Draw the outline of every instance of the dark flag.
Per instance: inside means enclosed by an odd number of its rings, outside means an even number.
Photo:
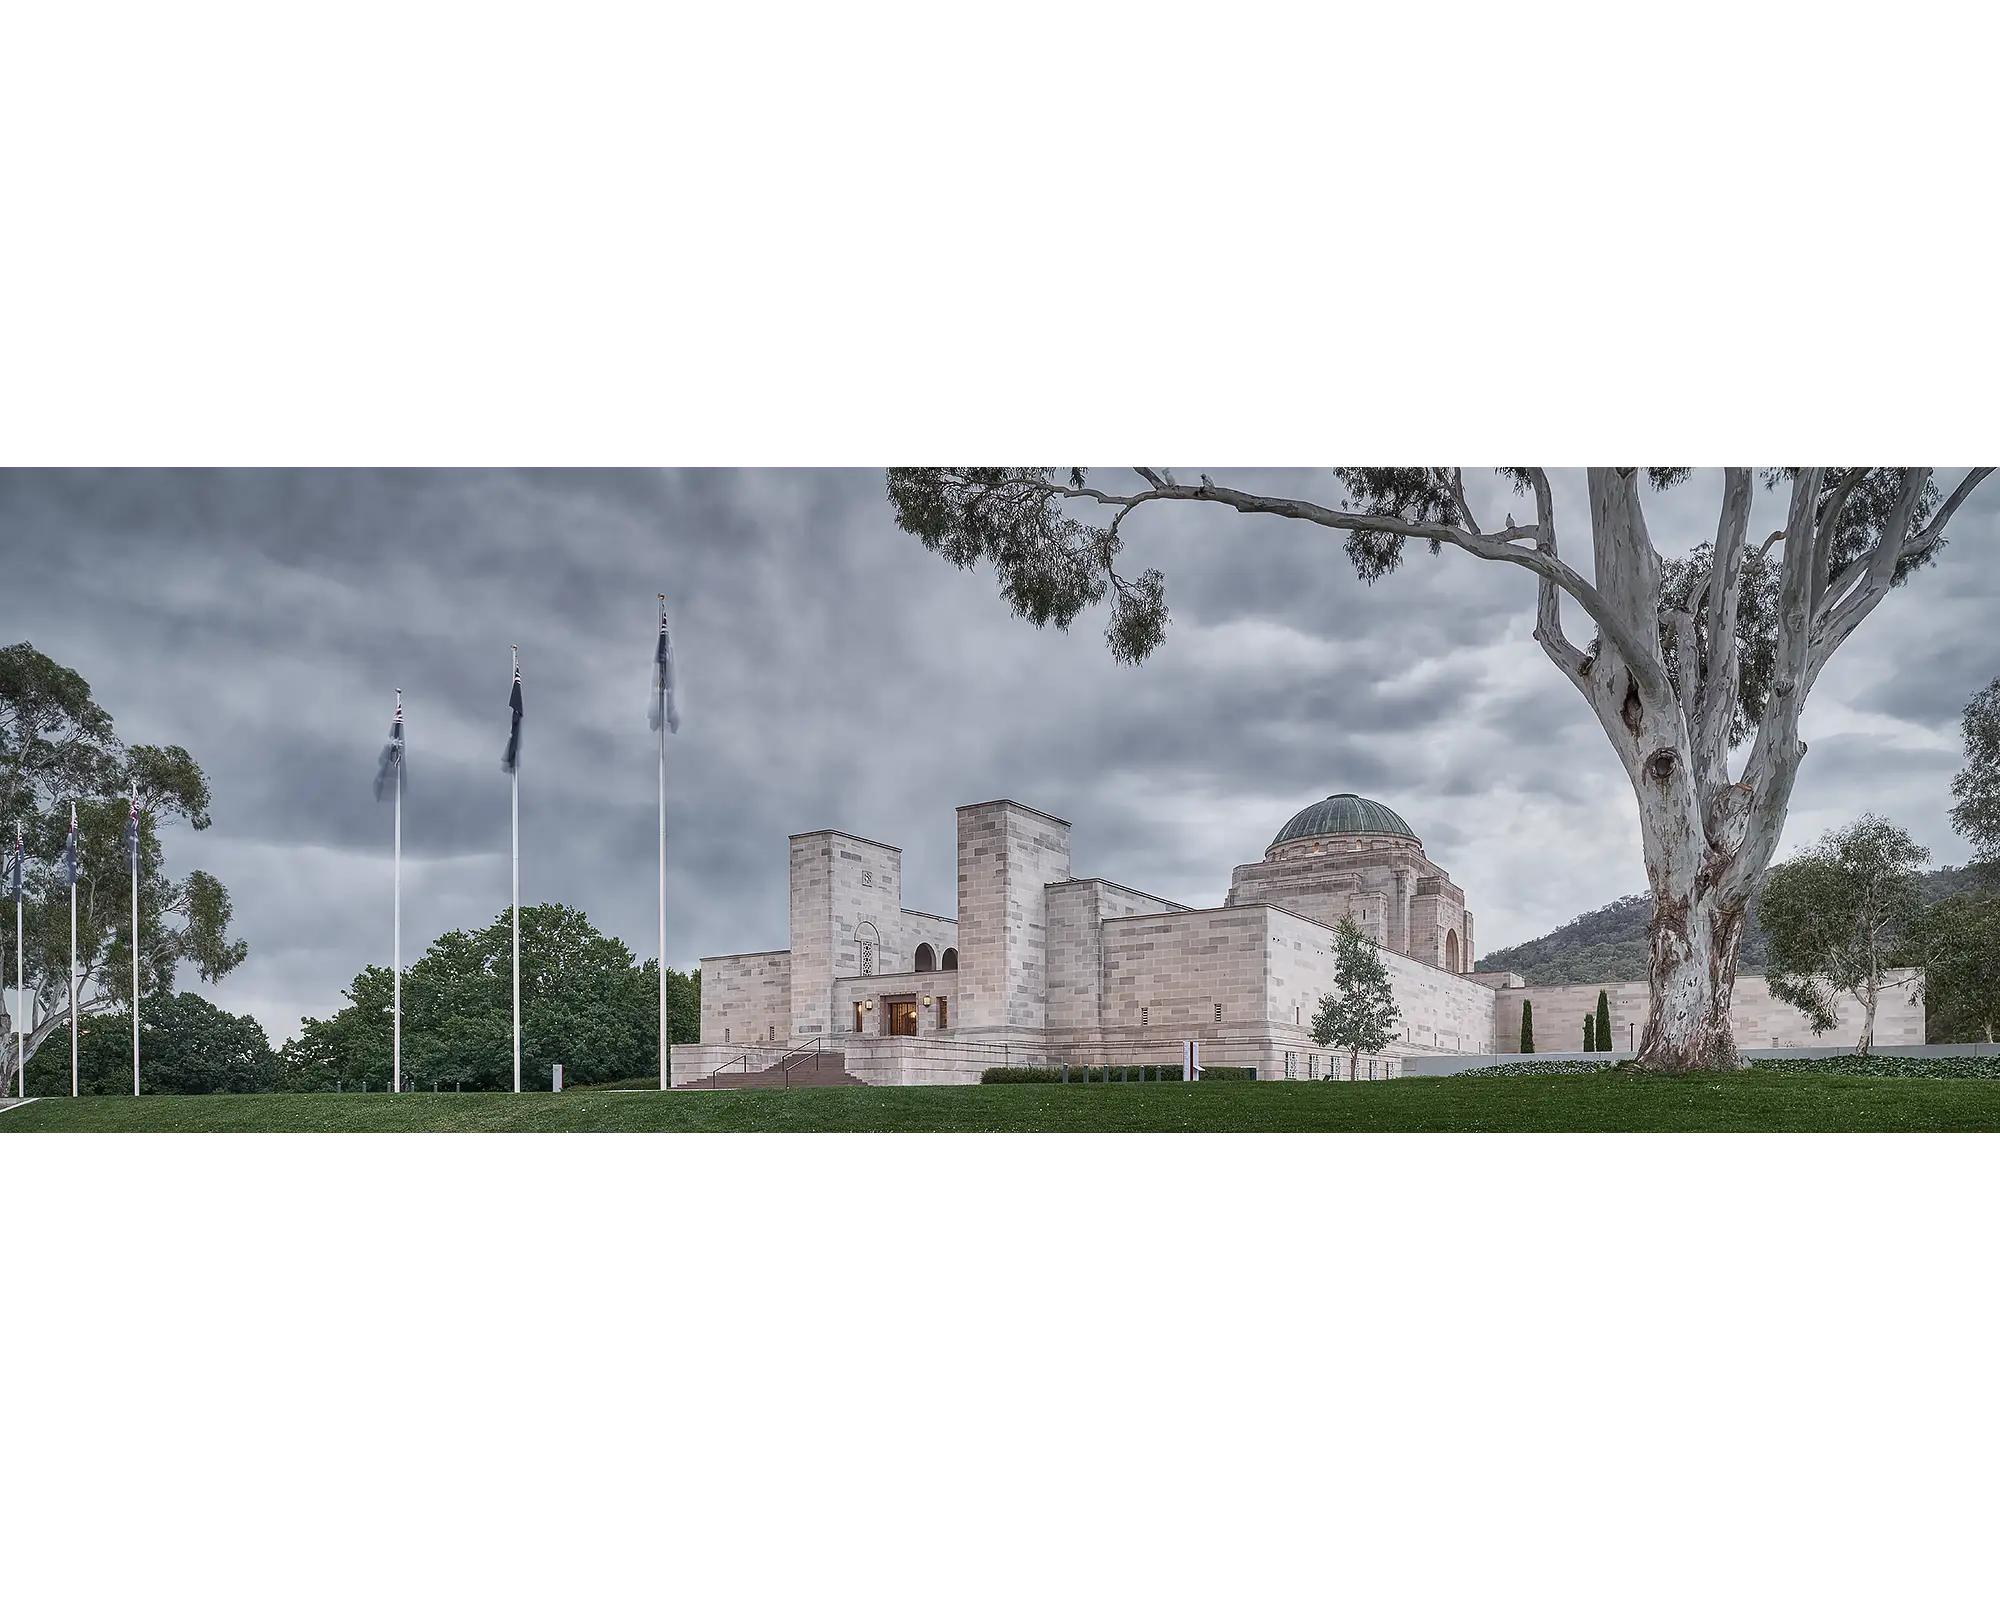
[[[512,773],[518,771],[523,715],[522,683],[519,668],[516,661],[510,698],[511,718],[510,732],[503,760],[503,770]]]
[[[8,891],[18,904],[23,898],[25,857],[24,838],[17,830],[17,843],[15,851],[11,855],[8,866],[9,880]]]
[[[391,785],[401,788],[406,785],[406,759],[405,734],[402,710],[399,699],[389,738],[381,752],[374,784],[374,795],[379,802],[392,792]]]
[[[61,859],[62,886],[73,888],[79,879],[78,834],[75,807],[72,802],[72,814],[66,842]]]
[[[130,870],[136,872],[140,864],[140,816],[135,797],[132,799],[130,812],[125,832],[125,842]]]
[[[654,661],[653,695],[649,710],[649,727],[656,732],[663,726],[676,733],[680,725],[674,657],[665,615],[662,607]]]

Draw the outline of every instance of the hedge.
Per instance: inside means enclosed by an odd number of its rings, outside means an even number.
[[[981,1084],[1034,1083],[1058,1083],[1066,1081],[1072,1084],[1129,1081],[1181,1081],[1182,1069],[1179,1065],[1157,1066],[1135,1064],[1128,1066],[1012,1067],[994,1067],[983,1070]],[[1203,1068],[1203,1078],[1227,1074],[1249,1075],[1249,1069],[1219,1069]],[[1121,1080],[1120,1073],[1130,1075]]]
[[[1828,1057],[1747,1060],[1745,1065],[1752,1070],[1808,1075],[1853,1075],[1892,1078],[2000,1080],[2000,1056],[1956,1057],[1913,1057],[1846,1054]],[[1501,1077],[1562,1074],[1587,1074],[1636,1069],[1630,1058],[1608,1063],[1570,1061],[1510,1062],[1468,1069],[1457,1077]]]

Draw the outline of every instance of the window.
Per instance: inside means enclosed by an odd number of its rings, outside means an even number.
[[[1141,1011],[1141,1024],[1142,1028],[1149,1026],[1149,1007],[1142,1006]]]
[[[1222,1004],[1218,1001],[1214,1006],[1214,1020],[1219,1024],[1222,1020]]]
[[[941,961],[941,970],[950,971],[958,971],[958,950],[954,947],[949,947],[944,951]]]
[[[774,1042],[775,1038],[775,1024],[767,1025],[767,1042]]]
[[[1284,1079],[1289,1080],[1294,1079],[1297,1057],[1297,1052],[1287,1050],[1284,1054]]]
[[[936,954],[933,946],[927,942],[918,944],[914,959],[914,971],[921,973],[933,972],[936,968]]]
[[[725,1043],[730,1041],[731,1030],[726,1027],[725,1030]]]
[[[864,1022],[864,1010],[862,1001],[856,999],[853,1003],[853,1031],[858,1034],[865,1031]]]
[[[874,960],[875,954],[875,946],[870,942],[862,942],[859,946],[859,971],[861,975],[873,975],[875,970]]]
[[[1294,1025],[1297,1026],[1301,1025],[1302,1007],[1295,1003],[1294,1010]]]
[[[944,1030],[949,1028],[948,1013],[949,1000],[945,997],[940,995],[937,999],[937,1026],[939,1030]]]

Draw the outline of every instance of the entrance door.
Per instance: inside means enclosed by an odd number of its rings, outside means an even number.
[[[890,1035],[916,1036],[917,1030],[917,1006],[915,1000],[893,1000],[887,1002]]]

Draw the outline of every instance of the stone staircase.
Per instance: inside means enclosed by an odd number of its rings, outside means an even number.
[[[726,1066],[709,1075],[672,1087],[678,1091],[867,1086],[864,1081],[846,1072],[844,1053],[838,1050],[810,1049],[788,1053],[768,1067],[751,1069],[747,1055],[740,1066]]]

